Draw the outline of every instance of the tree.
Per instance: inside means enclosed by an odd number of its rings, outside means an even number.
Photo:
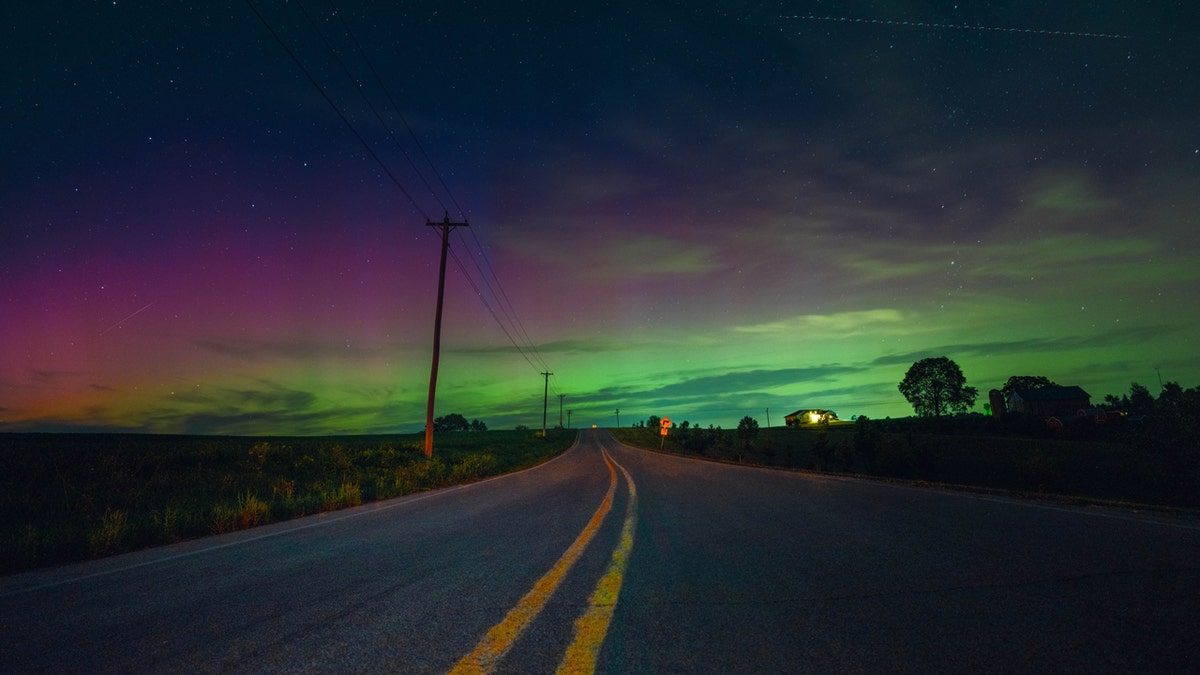
[[[433,429],[435,432],[442,431],[466,431],[470,429],[470,424],[465,417],[457,413],[452,413],[445,416],[435,418],[433,422]]]
[[[738,436],[744,440],[747,444],[758,434],[759,426],[758,421],[749,416],[744,416],[739,422],[737,429]]]
[[[976,388],[968,386],[961,370],[955,362],[943,356],[923,359],[912,365],[898,386],[899,390],[912,405],[917,415],[939,417],[951,412],[964,412],[974,405],[977,394]]]
[[[1130,412],[1137,414],[1149,414],[1154,412],[1155,406],[1155,401],[1153,395],[1149,392],[1148,388],[1135,382],[1131,383],[1129,398],[1130,408]]]
[[[1001,389],[1006,402],[1014,391],[1036,389],[1057,386],[1054,382],[1043,376],[1020,376],[1016,375],[1010,377]]]
[[[478,419],[473,419],[470,424],[470,430],[474,432],[479,432],[487,430],[487,425],[482,420]]]
[[[737,453],[737,461],[742,461],[744,453],[749,451],[753,440],[757,435],[759,430],[759,425],[756,419],[749,416],[745,416],[739,421],[737,429],[737,435],[742,439],[742,452]]]

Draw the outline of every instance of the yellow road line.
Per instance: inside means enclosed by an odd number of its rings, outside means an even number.
[[[609,567],[590,596],[588,609],[575,621],[575,637],[565,654],[557,672],[561,675],[590,674],[594,672],[597,659],[604,641],[616,607],[633,543],[637,506],[636,486],[627,470],[605,453],[606,461],[611,460],[623,473],[629,492],[624,522],[619,543],[613,554]]]
[[[514,607],[501,622],[492,627],[471,653],[462,658],[450,672],[454,675],[490,672],[532,621],[536,618],[558,586],[567,572],[574,564],[593,537],[611,508],[618,482],[613,460],[601,452],[610,473],[610,485],[603,501],[583,530],[555,564]]]

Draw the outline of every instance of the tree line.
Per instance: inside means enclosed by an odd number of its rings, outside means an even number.
[[[978,393],[976,387],[968,386],[960,367],[952,359],[942,356],[922,359],[912,365],[897,387],[910,403],[918,417],[936,417],[966,412],[974,406]],[[1098,406],[1137,415],[1154,414],[1172,416],[1200,413],[1200,387],[1185,389],[1176,382],[1164,383],[1157,398],[1143,385],[1133,381],[1129,393],[1122,396],[1107,394]],[[1009,378],[1000,390],[1006,400],[1016,391],[1060,386],[1045,376],[1016,375]],[[992,412],[989,404],[985,404],[985,412]]]

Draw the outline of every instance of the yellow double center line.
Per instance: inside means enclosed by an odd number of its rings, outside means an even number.
[[[611,508],[618,484],[616,467],[622,472],[629,490],[629,498],[620,540],[608,568],[590,597],[587,609],[575,622],[575,635],[559,667],[558,673],[592,673],[615,609],[632,545],[636,513],[636,487],[629,473],[602,448],[601,453],[610,474],[610,484],[604,499],[580,534],[555,564],[509,612],[501,622],[492,627],[471,653],[462,658],[450,672],[454,675],[490,672],[525,630],[538,616],[567,573],[578,559],[599,528]]]

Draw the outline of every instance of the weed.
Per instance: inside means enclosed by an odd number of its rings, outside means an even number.
[[[271,448],[270,444],[264,441],[256,443],[251,447],[248,454],[253,464],[258,471],[262,471],[266,463],[267,457]]]
[[[237,522],[240,529],[248,529],[268,522],[269,516],[269,506],[252,494],[248,493],[238,497]]]
[[[333,510],[357,506],[362,503],[362,497],[360,485],[356,482],[343,482],[337,490],[329,492],[323,492],[323,501],[322,506],[323,510]]]
[[[220,502],[213,506],[213,519],[212,532],[218,534],[254,527],[268,522],[270,515],[270,506],[255,495],[248,492],[239,495],[235,506]]]
[[[423,435],[280,439],[126,434],[0,434],[0,569],[0,574],[94,557],[249,527],[471,480],[531,466],[565,450],[575,438],[574,430],[552,430],[548,439],[535,438],[529,431],[490,431],[466,434],[442,433],[435,440],[435,458],[423,457]]]
[[[272,494],[273,498],[281,498],[285,501],[289,501],[294,498],[295,490],[295,480],[280,477],[272,487]]]
[[[177,541],[182,537],[179,529],[181,512],[180,507],[169,505],[162,509],[152,511],[151,520],[164,540],[169,541]]]
[[[122,544],[128,534],[128,526],[126,512],[118,509],[114,510],[109,509],[105,512],[99,525],[89,533],[89,546],[92,553],[98,556],[111,554],[119,551]]]
[[[494,474],[496,469],[496,460],[492,454],[482,454],[480,455],[469,455],[453,467],[450,473],[449,482],[454,484],[475,481]]]

